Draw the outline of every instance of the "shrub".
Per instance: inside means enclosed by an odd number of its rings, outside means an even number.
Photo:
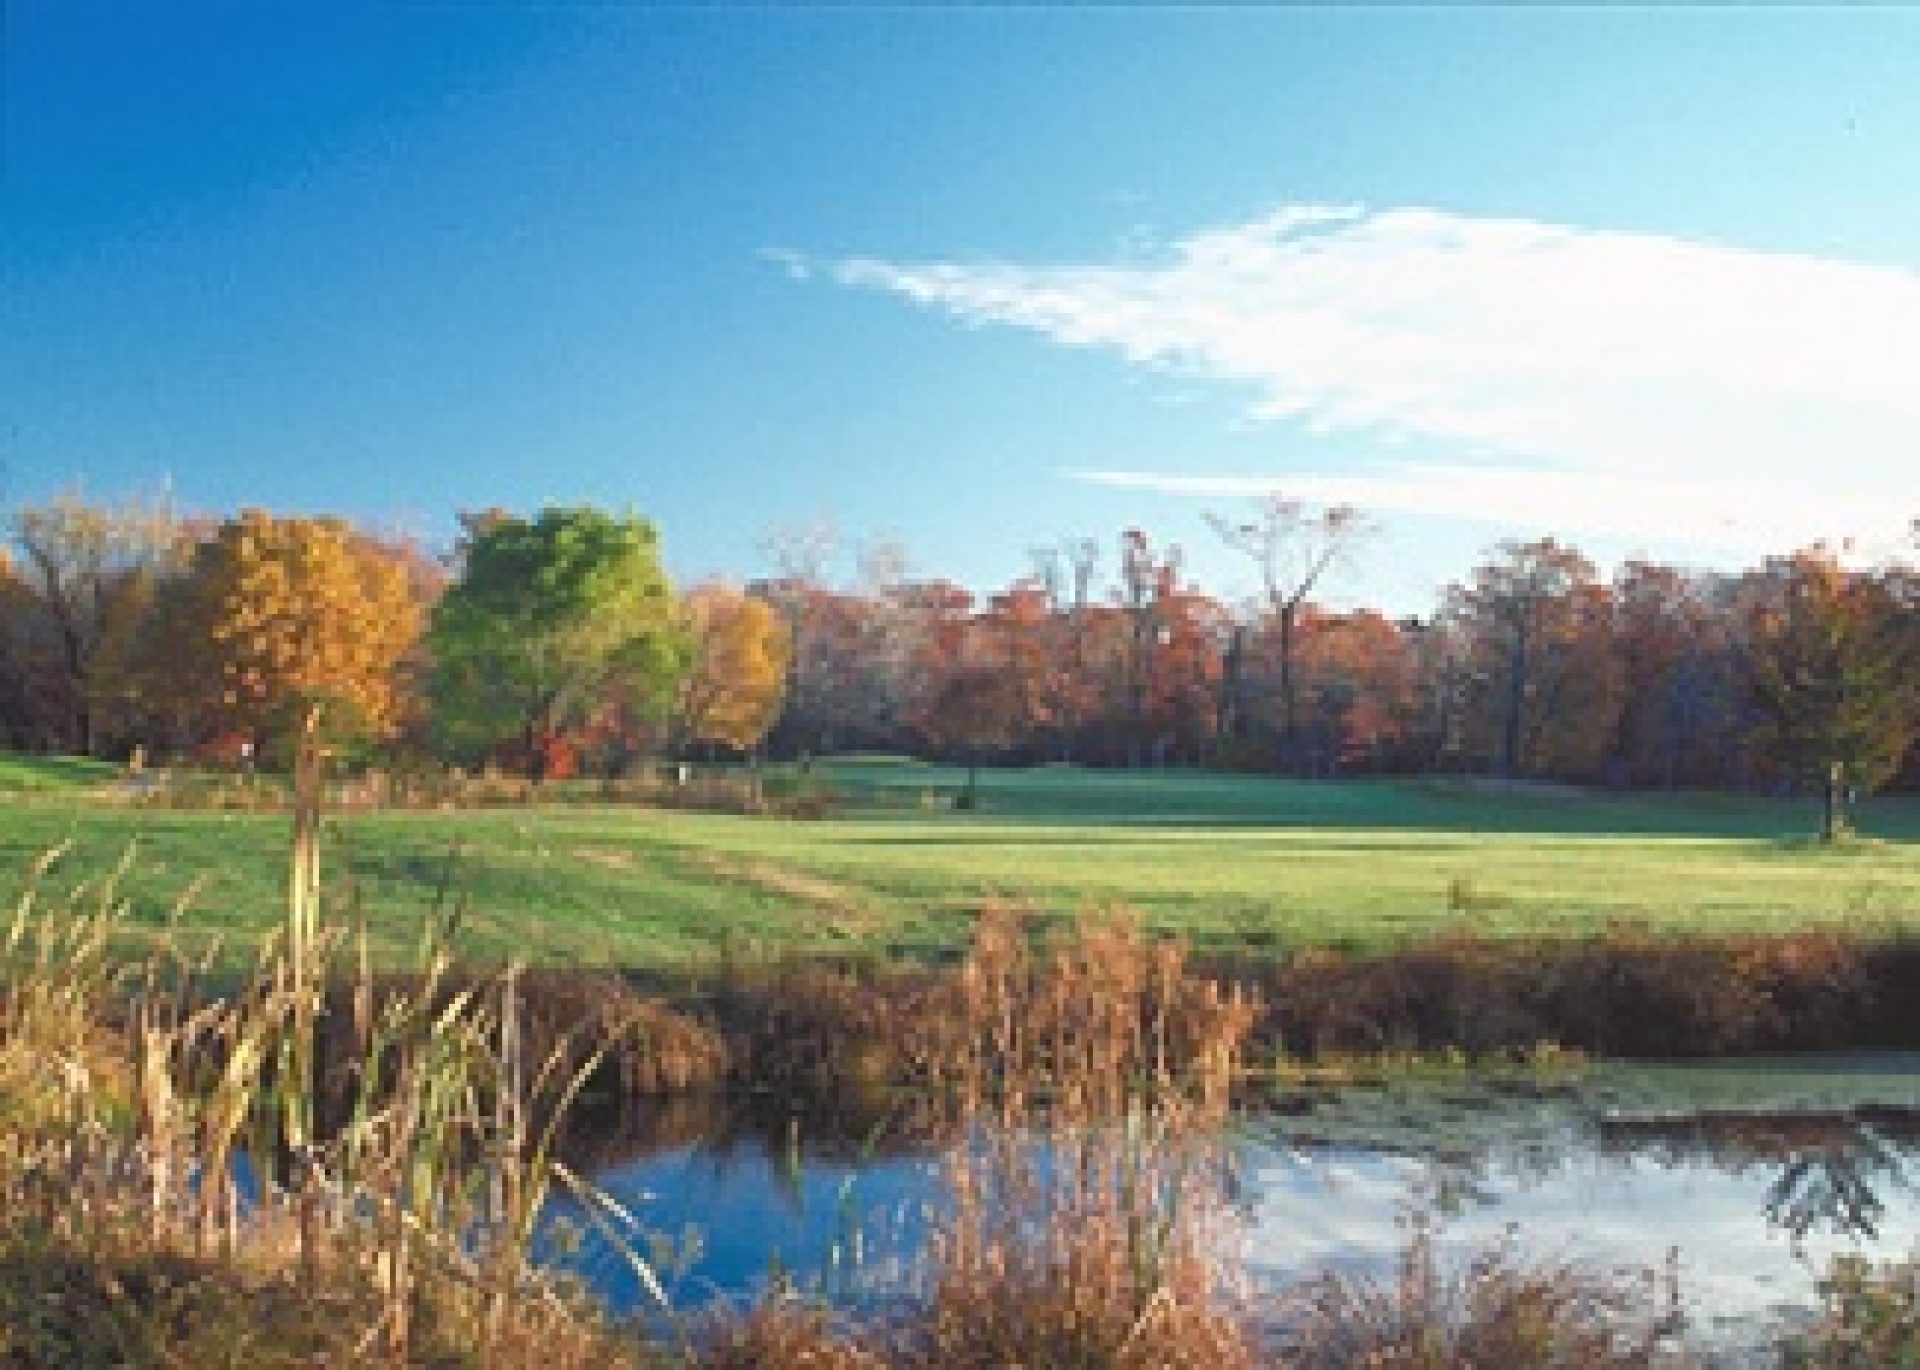
[[[1565,1265],[1523,1263],[1508,1245],[1496,1246],[1450,1269],[1437,1257],[1431,1229],[1418,1224],[1394,1279],[1382,1280],[1326,1275],[1295,1294],[1287,1317],[1295,1328],[1279,1361],[1298,1370],[1335,1370],[1363,1366],[1386,1370],[1451,1370],[1455,1367],[1560,1367],[1566,1370],[1645,1366],[1656,1363],[1661,1322],[1648,1311],[1657,1307],[1651,1273],[1634,1280],[1604,1276]]]
[[[1836,1258],[1821,1285],[1824,1308],[1819,1324],[1782,1348],[1786,1366],[1822,1370],[1875,1370],[1879,1367],[1920,1365],[1920,1262],[1910,1260],[1876,1264],[1854,1255]]]

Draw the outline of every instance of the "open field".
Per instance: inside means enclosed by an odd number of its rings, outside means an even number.
[[[1830,925],[1920,930],[1920,801],[1875,800],[1858,817],[1872,839],[1830,851],[1811,843],[1813,805],[1717,796],[1589,795],[1554,787],[1512,793],[1469,783],[1363,781],[1319,784],[1187,773],[1092,773],[1056,768],[984,776],[985,812],[956,815],[942,801],[961,785],[960,772],[922,765],[866,763],[814,768],[846,801],[832,820],[801,822],[588,805],[355,815],[332,820],[328,873],[366,909],[381,956],[402,960],[444,885],[468,908],[459,944],[477,958],[519,955],[541,963],[675,967],[699,962],[729,947],[855,955],[938,954],[957,947],[981,902],[1006,897],[1061,915],[1092,905],[1127,905],[1156,930],[1181,932],[1199,949],[1267,954],[1309,942],[1375,950],[1463,926],[1491,936],[1578,934],[1627,918],[1662,932],[1780,932]],[[139,810],[97,796],[97,772],[71,773],[66,784],[17,785],[0,812],[0,867],[11,881],[44,849],[71,839],[61,881],[106,871],[138,844],[125,889],[137,921],[156,926],[191,887],[189,926],[242,946],[282,915],[286,821],[281,814]]]
[[[120,769],[110,763],[81,757],[53,757],[29,756],[0,752],[0,798],[23,794],[75,794],[91,787],[107,784],[120,773]]]

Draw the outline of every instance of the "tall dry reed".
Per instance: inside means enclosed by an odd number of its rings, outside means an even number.
[[[902,1361],[933,1366],[1231,1367],[1255,1363],[1255,1341],[1240,1291],[1224,1183],[1223,1125],[1238,1047],[1255,1014],[1251,1001],[1188,973],[1176,946],[1149,941],[1123,919],[1090,917],[1049,948],[1035,950],[1016,915],[997,908],[982,916],[928,1066],[936,1091],[957,1112],[960,1138],[944,1168],[950,1210],[930,1242],[927,1306],[901,1345]]]
[[[1430,1226],[1418,1223],[1394,1276],[1384,1279],[1330,1273],[1308,1282],[1285,1299],[1280,1314],[1289,1331],[1274,1361],[1288,1370],[1467,1370],[1471,1368],[1533,1370],[1633,1370],[1654,1365],[1681,1366],[1686,1361],[1662,1346],[1660,1332],[1676,1314],[1677,1292],[1669,1291],[1664,1307],[1651,1274],[1621,1275],[1523,1259],[1505,1243],[1452,1263],[1441,1258]]]
[[[577,1190],[591,1219],[619,1243],[624,1215],[562,1165],[555,1152],[560,1121],[600,1058],[551,1032],[543,1055],[528,1051],[519,970],[454,985],[446,946],[431,938],[407,987],[376,997],[368,972],[364,930],[329,914],[320,883],[322,764],[311,725],[296,763],[287,916],[236,993],[206,995],[204,973],[162,942],[143,964],[123,960],[124,910],[113,878],[50,901],[41,893],[52,852],[23,892],[0,949],[0,1298],[7,1316],[0,1361],[19,1363],[338,1363],[365,1357],[400,1365],[454,1360],[501,1366],[638,1364],[641,1352],[532,1260],[538,1216],[554,1184]],[[76,1271],[54,1317],[35,1304],[36,1269]],[[331,1131],[320,1129],[321,1078],[346,1074],[345,1115]],[[350,978],[346,1040],[330,1029],[326,984]]]

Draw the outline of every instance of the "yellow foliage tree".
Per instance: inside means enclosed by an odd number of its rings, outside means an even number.
[[[784,699],[791,648],[787,624],[771,604],[728,586],[711,583],[693,588],[684,598],[683,609],[693,651],[692,665],[681,685],[677,710],[678,734],[684,742],[719,744],[745,752],[759,743],[777,720]]]
[[[218,730],[272,738],[287,732],[309,704],[320,703],[330,731],[385,738],[396,730],[410,701],[405,667],[423,632],[426,605],[405,548],[388,546],[336,518],[279,517],[249,509],[227,522],[196,549],[183,606],[196,640],[186,649],[205,653],[206,718]]]

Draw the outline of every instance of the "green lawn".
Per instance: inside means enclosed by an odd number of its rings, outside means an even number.
[[[1491,935],[1582,932],[1626,916],[1665,930],[1784,930],[1839,923],[1920,928],[1920,802],[1880,800],[1863,808],[1859,823],[1878,840],[1828,851],[1805,840],[1817,820],[1812,806],[1737,798],[1586,795],[1550,788],[1508,793],[1456,782],[1306,783],[1185,773],[1090,773],[1058,768],[986,774],[982,814],[957,815],[943,804],[962,784],[958,771],[908,764],[819,766],[814,773],[848,800],[841,818],[811,823],[600,807],[383,814],[335,820],[327,858],[330,876],[348,877],[387,958],[403,956],[450,865],[468,913],[461,938],[471,953],[558,963],[677,964],[710,956],[728,942],[818,951],[926,953],[956,944],[982,899],[1012,897],[1051,913],[1119,903],[1203,946],[1262,952],[1307,941],[1376,948],[1464,924]],[[23,871],[37,852],[72,838],[62,880],[108,869],[132,841],[139,847],[125,891],[138,921],[154,925],[196,880],[189,923],[241,945],[278,916],[286,824],[281,816],[125,809],[71,788],[0,799],[0,872]]]
[[[51,757],[29,756],[0,752],[0,802],[13,795],[73,793],[108,784],[121,774],[121,768],[111,763],[78,757]]]

